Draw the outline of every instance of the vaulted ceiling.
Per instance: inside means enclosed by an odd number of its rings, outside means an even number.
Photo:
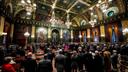
[[[72,22],[74,26],[79,26],[80,24],[80,22],[78,21],[84,20],[88,22],[89,21],[91,16],[90,13],[91,13],[90,8],[93,7],[93,12],[97,15],[98,15],[99,20],[102,19],[103,16],[101,15],[103,14],[100,9],[95,6],[97,5],[99,0],[32,0],[33,2],[37,4],[37,8],[34,14],[33,12],[33,15],[29,16],[26,15],[24,8],[21,7],[17,5],[20,0],[5,0],[5,4],[6,2],[10,2],[12,3],[13,13],[15,17],[20,18],[25,18],[29,17],[30,19],[34,19],[38,21],[48,21],[51,17],[53,8],[54,6],[55,15],[57,19],[60,19],[65,22],[67,14],[67,11],[70,15],[70,19]],[[118,1],[123,1],[121,0],[115,0],[111,3],[111,7],[114,6],[119,6],[120,4],[119,5],[115,5],[119,3]],[[102,2],[107,1],[109,0],[101,0]]]

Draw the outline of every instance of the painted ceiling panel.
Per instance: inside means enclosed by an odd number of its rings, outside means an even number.
[[[58,0],[56,6],[61,8],[68,9],[69,9],[76,0]]]
[[[36,17],[35,19],[39,21],[43,21],[42,20],[46,21],[50,19],[52,15],[53,7],[54,7],[55,14],[56,18],[58,18],[62,20],[66,21],[67,15],[68,12],[70,15],[70,17],[69,17],[72,22],[74,20],[72,19],[79,20],[77,19],[82,19],[86,18],[86,19],[90,20],[91,16],[90,15],[92,11],[94,14],[98,14],[98,12],[102,13],[100,15],[104,15],[104,13],[103,13],[101,8],[100,8],[102,5],[101,3],[98,9],[98,7],[95,6],[97,5],[99,0],[32,0],[30,1],[34,1],[34,4],[35,2],[37,6],[36,9],[35,14],[33,13],[31,14],[37,15],[34,17]],[[14,14],[13,12],[14,16],[16,12],[16,14],[19,19],[21,15],[21,19],[22,17],[26,18],[27,17],[23,17],[26,15],[28,17],[26,14],[25,11],[26,13],[25,9],[24,9],[20,11],[21,7],[22,9],[23,7],[18,5],[19,2],[20,4],[21,0],[11,0],[12,2],[11,1],[12,5]],[[119,12],[121,10],[123,6],[122,7],[123,3],[122,5],[120,1],[122,0],[114,0],[111,2],[110,3],[108,2],[106,3],[109,3],[108,5],[108,7],[112,7],[115,6],[119,8]],[[109,0],[101,0],[102,2],[107,1]],[[95,9],[91,10],[89,9],[93,7],[93,8]],[[5,0],[5,2],[7,1],[9,0]],[[24,0],[25,2],[28,0]],[[30,15],[29,17],[31,17]],[[101,16],[103,17],[105,16]]]
[[[87,6],[86,5],[79,2],[80,3],[78,3],[73,7],[71,11],[78,13],[81,13],[89,7]]]

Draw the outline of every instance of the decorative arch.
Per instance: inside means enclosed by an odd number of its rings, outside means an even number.
[[[18,10],[14,13],[14,17],[16,17],[18,13],[26,9],[22,8]]]
[[[13,13],[13,10],[12,3],[8,3],[6,6],[7,10],[9,7],[9,12],[12,13]]]
[[[88,22],[89,20],[85,15],[81,16]]]
[[[73,19],[76,21],[78,27],[79,25],[80,27],[80,16],[78,16]]]
[[[60,30],[56,28],[52,28],[51,31],[51,33],[54,29],[55,30],[59,31],[60,34]]]
[[[71,25],[75,25],[79,26],[79,23],[75,18],[72,20],[73,24]]]
[[[52,40],[51,38],[52,43],[56,44],[59,43],[60,39],[60,30],[59,30],[55,28],[53,28],[51,32],[51,36]]]

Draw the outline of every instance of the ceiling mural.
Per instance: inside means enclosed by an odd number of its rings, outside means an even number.
[[[67,15],[69,15],[69,21],[73,22],[72,23],[72,26],[80,26],[82,20],[87,23],[84,25],[92,23],[94,24],[98,22],[95,21],[101,20],[105,18],[107,18],[108,13],[111,15],[109,16],[113,15],[113,12],[117,14],[118,13],[120,13],[121,7],[125,8],[124,7],[120,5],[123,5],[123,2],[120,2],[124,0],[5,0],[6,6],[8,2],[9,3],[13,4],[12,5],[13,11],[14,16],[18,18],[27,19],[34,19],[38,21],[49,21],[51,19],[53,11],[54,11],[55,15],[55,19],[60,20],[64,22],[66,22],[67,18]],[[112,8],[115,7],[117,8]],[[118,10],[119,12],[116,11]],[[92,18],[93,16],[93,20]],[[25,2],[27,3],[24,3]],[[29,7],[26,7],[27,6]],[[112,12],[109,12],[110,11]]]

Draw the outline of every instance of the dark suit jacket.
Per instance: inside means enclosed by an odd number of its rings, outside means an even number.
[[[57,70],[57,72],[63,72],[64,70],[65,60],[65,56],[62,54],[60,54],[56,56],[55,59],[55,66]]]
[[[25,72],[36,72],[36,70],[37,64],[35,60],[31,59],[28,59],[24,61],[22,66],[25,68]]]
[[[50,60],[46,59],[47,60],[44,60],[38,64],[37,71],[35,72],[52,72],[53,68],[52,69],[52,64]]]

